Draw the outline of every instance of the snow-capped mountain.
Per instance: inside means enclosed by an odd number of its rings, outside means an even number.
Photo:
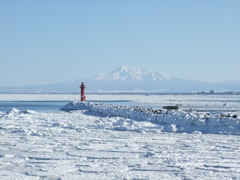
[[[121,67],[117,69],[109,74],[102,74],[97,77],[97,80],[112,80],[119,81],[117,80],[124,81],[129,81],[127,80],[134,81],[143,81],[141,80],[148,81],[168,81],[173,79],[173,78],[167,75],[160,72],[149,71],[145,69],[131,68],[132,67],[121,66]]]
[[[173,86],[175,85],[180,86],[185,83],[185,81],[180,79],[169,76],[160,72],[146,70],[146,69],[133,68],[131,67],[122,66],[108,74],[101,74],[87,79],[86,81],[92,89],[95,89],[92,91],[104,92],[108,91],[117,92],[127,91],[144,92],[161,92],[165,91],[168,86],[174,87]]]
[[[219,91],[230,91],[234,89],[240,91],[240,81],[230,81],[219,83],[209,83],[182,79],[170,76],[162,73],[163,72],[150,71],[148,70],[123,66],[118,68],[110,73],[106,74],[102,74],[91,77],[60,83],[44,85],[36,86],[12,87],[2,88],[0,86],[0,93],[75,93],[79,92],[79,87],[81,82],[85,82],[86,86],[86,92],[140,92],[171,93],[207,91],[208,93],[210,90]]]

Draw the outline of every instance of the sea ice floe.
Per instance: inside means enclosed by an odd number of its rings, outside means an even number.
[[[37,113],[35,111],[31,110],[19,110],[15,108],[10,109],[9,112],[8,110],[6,114],[9,115],[24,114],[32,114]]]
[[[165,111],[151,112],[154,110],[149,110],[138,107],[136,111],[131,107],[121,107],[119,113],[117,107],[101,105],[84,104],[84,110],[76,110],[69,112],[45,113],[22,113],[18,110],[12,110],[9,114],[5,113],[0,116],[0,179],[104,179],[206,179],[238,179],[240,175],[239,167],[240,161],[239,143],[240,139],[239,135],[205,134],[201,134],[205,128],[213,127],[208,132],[212,133],[214,128],[222,128],[223,131],[232,132],[230,129],[226,130],[227,125],[233,124],[231,117],[222,117],[221,120],[227,118],[230,122],[222,123],[213,123],[221,118],[219,115],[212,123],[206,123],[212,115],[202,116],[181,111],[171,112]],[[204,120],[204,125],[195,123],[199,119]],[[183,133],[168,133],[163,131],[178,132],[182,131]],[[189,128],[191,133],[185,133]],[[234,132],[236,127],[231,127]],[[193,130],[192,127],[200,131]],[[218,129],[216,132],[221,133]]]

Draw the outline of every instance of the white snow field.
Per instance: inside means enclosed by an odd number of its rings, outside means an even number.
[[[185,179],[227,179],[240,180],[240,124],[239,117],[220,117],[219,113],[214,113],[206,116],[206,113],[178,111],[161,111],[161,113],[155,113],[155,121],[153,121],[153,110],[140,107],[134,111],[131,107],[119,105],[100,104],[96,102],[88,103],[71,102],[63,108],[67,111],[53,112],[38,112],[30,110],[19,110],[14,108],[7,112],[0,112],[0,179],[86,179],[133,179],[137,180],[154,179]],[[9,100],[64,100],[76,100],[80,96],[72,95],[67,96],[59,95],[14,95],[0,95],[0,100],[4,101]],[[160,97],[154,95],[150,102],[150,96],[96,96],[87,96],[92,100],[131,100],[135,98],[134,102],[159,103]],[[240,105],[236,102],[240,97],[227,97],[221,96],[208,100],[213,97],[194,96],[191,101],[182,103],[196,103],[195,99],[200,98],[202,104],[205,98],[206,103],[210,102],[215,106],[221,106],[221,102],[236,107]],[[184,97],[171,96],[172,99],[184,99]],[[232,103],[231,98],[237,100]],[[169,97],[161,97],[167,99]]]

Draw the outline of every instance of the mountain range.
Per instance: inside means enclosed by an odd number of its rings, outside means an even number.
[[[240,90],[240,81],[235,81],[235,80],[216,83],[203,82],[191,80],[182,79],[170,76],[160,72],[123,66],[122,66],[108,74],[100,74],[95,76],[82,78],[76,80],[65,82],[52,84],[31,86],[13,87],[0,87],[0,93],[78,93],[81,82],[84,82],[86,86],[86,92],[91,93],[97,93],[132,92],[136,92],[169,93],[180,93],[201,92],[205,91],[209,92],[210,90],[219,91],[225,91]]]

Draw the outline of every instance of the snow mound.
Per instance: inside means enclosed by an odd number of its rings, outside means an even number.
[[[79,103],[79,101],[70,101],[69,103],[59,110],[68,111],[81,110],[85,110],[89,109],[89,107],[90,103],[82,102]]]
[[[8,110],[6,114],[8,115],[12,115],[25,114],[35,114],[36,112],[32,110],[22,110],[24,111],[20,110],[16,109],[17,108],[13,108],[9,110],[9,112]]]
[[[66,111],[83,110],[87,110],[92,113],[103,116],[116,117],[121,117],[135,120],[136,121],[147,121],[155,124],[159,124],[162,131],[167,132],[174,132],[199,133],[222,134],[240,134],[240,118],[235,115],[223,115],[219,113],[213,114],[192,112],[180,110],[169,110],[159,109],[145,108],[138,106],[134,107],[114,105],[98,103],[82,102],[74,101],[76,102],[70,102],[60,110]]]

